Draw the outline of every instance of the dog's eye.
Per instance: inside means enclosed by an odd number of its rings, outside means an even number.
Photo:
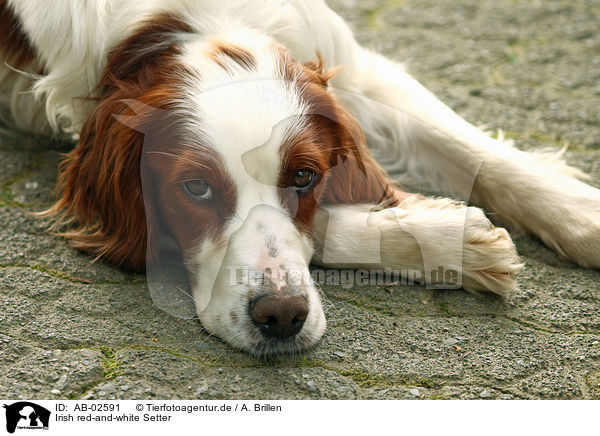
[[[315,179],[315,175],[314,171],[308,170],[298,170],[294,175],[293,182],[293,186],[301,190],[306,190],[311,186]]]
[[[206,181],[200,180],[192,180],[185,183],[185,189],[190,195],[196,199],[201,200],[211,200],[213,196],[212,190],[210,186]]]

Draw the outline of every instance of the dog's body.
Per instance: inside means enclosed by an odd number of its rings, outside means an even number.
[[[48,213],[59,223],[74,223],[76,228],[67,234],[78,247],[119,265],[140,270],[157,262],[157,233],[166,233],[182,252],[199,317],[206,329],[238,347],[257,353],[287,352],[314,345],[324,331],[325,321],[315,286],[309,282],[291,283],[289,271],[307,271],[309,261],[327,266],[386,268],[419,271],[425,283],[439,267],[461,273],[446,284],[505,295],[517,287],[513,276],[521,266],[507,231],[492,226],[480,209],[446,199],[423,197],[402,192],[381,169],[380,164],[402,183],[470,201],[497,215],[504,223],[534,233],[557,252],[586,267],[600,267],[600,191],[575,179],[584,175],[553,158],[524,153],[493,139],[460,118],[422,87],[397,64],[358,45],[344,22],[320,0],[157,0],[136,2],[121,0],[56,0],[48,11],[45,0],[0,0],[0,60],[0,98],[10,107],[17,126],[31,130],[67,133],[79,143],[61,167],[62,196]],[[260,271],[285,272],[257,286],[231,279],[231,271],[240,266]],[[340,66],[334,77],[327,71]]]

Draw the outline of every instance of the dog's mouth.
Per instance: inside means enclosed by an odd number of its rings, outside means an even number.
[[[283,338],[275,338],[261,337],[248,348],[243,348],[243,350],[255,356],[260,357],[292,356],[299,355],[308,352],[317,345],[321,338],[320,336],[315,339],[310,337],[310,335],[298,335],[298,336]]]
[[[296,356],[309,352],[317,346],[321,339],[320,334],[318,337],[310,335],[297,335],[299,336],[284,338],[272,338],[260,337],[248,347],[239,347],[241,350],[258,357]]]

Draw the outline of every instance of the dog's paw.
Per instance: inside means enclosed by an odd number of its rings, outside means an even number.
[[[523,266],[519,259],[515,246],[508,232],[503,228],[493,226],[481,209],[469,207],[467,211],[464,236],[463,255],[462,286],[466,289],[472,291],[490,291],[503,296],[510,295],[518,289],[518,285],[515,279],[515,275]]]
[[[397,227],[414,238],[414,248],[410,251],[410,240],[406,238],[394,240],[394,233],[389,230],[385,232],[385,240],[396,250],[404,253],[396,263],[400,264],[416,256],[407,254],[417,251],[426,273],[440,268],[458,273],[458,280],[446,279],[445,284],[434,283],[433,277],[426,279],[426,283],[442,288],[446,285],[454,287],[458,284],[469,291],[489,291],[506,297],[518,289],[515,275],[522,267],[513,242],[505,229],[493,226],[481,209],[474,207],[467,207],[464,203],[442,198],[428,198],[415,195],[401,202],[398,207],[388,210],[395,212]]]

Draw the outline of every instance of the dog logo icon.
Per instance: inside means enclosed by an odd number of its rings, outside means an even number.
[[[6,428],[9,433],[14,433],[17,428],[22,429],[48,429],[51,412],[43,407],[31,402],[26,402],[17,402],[10,405],[2,405],[6,410]]]

